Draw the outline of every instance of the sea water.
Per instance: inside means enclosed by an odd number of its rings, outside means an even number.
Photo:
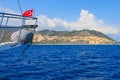
[[[26,49],[25,51],[25,47],[20,47],[4,51],[0,51],[0,80],[120,80],[120,46],[118,45],[33,45]]]

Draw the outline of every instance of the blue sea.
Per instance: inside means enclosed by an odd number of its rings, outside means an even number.
[[[5,51],[0,51],[0,80],[120,80],[120,45],[31,45],[29,48],[24,51],[22,51],[26,48],[24,46],[7,50]]]

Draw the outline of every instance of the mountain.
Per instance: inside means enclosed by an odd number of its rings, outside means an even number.
[[[49,30],[45,30],[37,31],[35,34],[33,42],[35,43],[46,44],[115,44],[116,42],[116,41],[104,34],[98,31],[93,30],[89,30],[85,29],[87,30],[82,30],[76,31],[78,30],[68,31],[61,31]]]

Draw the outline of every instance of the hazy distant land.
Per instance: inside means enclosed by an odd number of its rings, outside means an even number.
[[[40,30],[42,31],[38,31],[35,33],[33,43],[44,44],[117,44],[117,41],[116,41],[108,36],[100,32],[93,30],[82,30],[76,31],[78,30],[68,31],[63,31],[47,30]]]

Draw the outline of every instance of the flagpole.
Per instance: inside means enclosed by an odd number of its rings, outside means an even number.
[[[19,0],[18,1],[18,5],[21,13],[22,15],[22,10],[21,5]]]
[[[33,8],[33,16],[35,16],[35,8]]]

